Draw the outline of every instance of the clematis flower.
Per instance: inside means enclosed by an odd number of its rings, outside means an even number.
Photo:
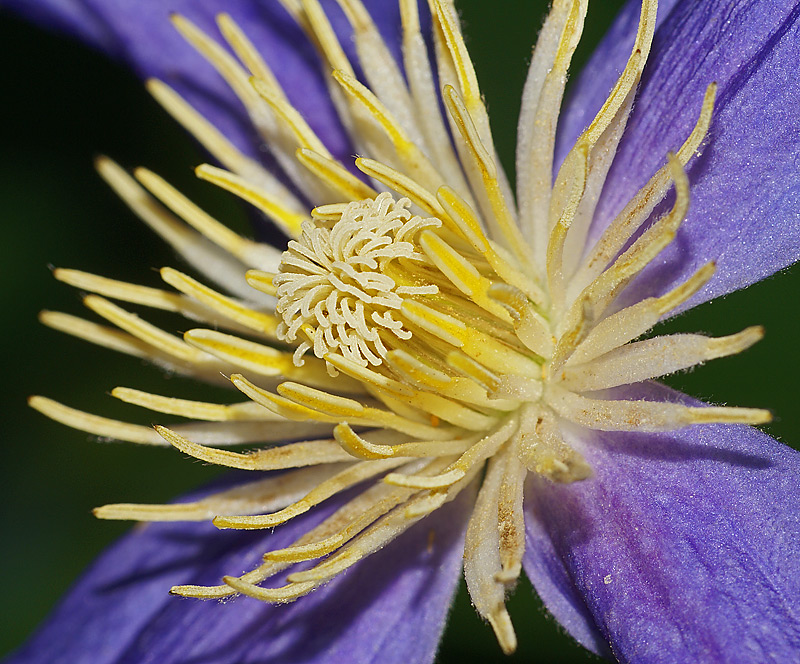
[[[229,382],[246,397],[233,404],[204,403],[123,387],[111,393],[122,401],[193,421],[152,429],[81,412],[41,396],[31,404],[53,419],[94,434],[147,445],[170,444],[189,456],[252,474],[171,505],[107,505],[95,511],[100,518],[158,522],[132,532],[99,560],[14,662],[432,661],[462,564],[473,603],[508,654],[517,641],[504,598],[524,570],[552,614],[585,648],[624,661],[793,661],[800,654],[797,481],[798,455],[750,426],[770,421],[765,410],[701,404],[651,380],[747,348],[763,336],[758,326],[721,339],[682,333],[638,340],[662,319],[767,276],[793,262],[800,251],[797,179],[788,181],[798,149],[794,75],[800,7],[763,2],[642,2],[627,6],[561,112],[565,80],[586,12],[585,0],[555,0],[539,36],[521,102],[515,196],[498,162],[487,114],[452,4],[431,0],[432,65],[417,2],[363,4],[342,0],[343,16],[313,0],[281,4],[228,3],[217,18],[208,4],[178,3],[169,27],[162,4],[20,3],[19,10],[62,27],[124,58],[150,79],[147,87],[223,167],[202,164],[196,174],[249,202],[291,240],[285,251],[234,234],[150,170],[127,172],[105,157],[97,168],[119,196],[215,287],[169,267],[160,273],[171,290],[147,288],[73,270],[56,270],[56,278],[89,292],[85,304],[117,329],[63,314],[45,313],[45,324],[202,380]],[[175,312],[202,324],[179,339],[110,300]],[[259,443],[259,450],[241,454],[225,446]]]

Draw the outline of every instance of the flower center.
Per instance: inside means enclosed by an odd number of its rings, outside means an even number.
[[[416,237],[423,229],[441,227],[440,220],[412,215],[408,208],[411,203],[408,199],[395,200],[385,192],[376,197],[343,205],[331,205],[316,209],[315,220],[303,222],[301,238],[289,242],[287,251],[283,254],[279,273],[274,280],[278,297],[277,311],[284,318],[278,329],[279,338],[287,342],[295,342],[300,332],[306,337],[297,348],[293,359],[296,365],[302,365],[302,355],[310,348],[320,360],[331,351],[339,351],[344,357],[361,365],[380,365],[388,352],[382,336],[388,334],[405,341],[413,335],[396,316],[403,302],[403,296],[438,293],[435,285],[414,285],[400,281],[402,272],[409,274],[414,270],[403,270],[404,263],[425,261],[425,256],[417,250]]]

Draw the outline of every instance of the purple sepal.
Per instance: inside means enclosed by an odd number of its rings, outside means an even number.
[[[596,471],[594,478],[570,485],[556,485],[542,480],[531,482],[527,515],[532,527],[527,541],[543,550],[529,553],[526,569],[558,620],[590,648],[593,623],[620,662],[653,663],[744,662],[765,664],[800,660],[800,472],[800,454],[753,428],[739,425],[705,425],[664,433],[627,433],[573,432],[568,436]],[[616,390],[617,398],[696,402],[655,383]],[[551,563],[549,573],[536,561],[551,555],[552,549],[564,567]]]
[[[291,604],[272,606],[244,596],[222,602],[171,597],[167,592],[173,584],[218,584],[224,574],[240,574],[259,565],[265,551],[286,546],[340,505],[335,500],[270,532],[221,532],[208,523],[149,524],[137,527],[106,551],[75,585],[31,640],[7,660],[5,664],[172,664],[194,662],[221,664],[320,662],[424,664],[433,660],[461,572],[464,531],[472,499],[468,492],[433,514],[382,550],[366,558],[328,584]],[[285,575],[269,582],[280,586]]]

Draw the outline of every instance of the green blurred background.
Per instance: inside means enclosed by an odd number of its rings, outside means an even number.
[[[107,502],[168,500],[216,475],[215,470],[168,450],[104,443],[51,422],[26,407],[26,397],[37,392],[90,411],[149,424],[148,416],[107,396],[116,384],[194,397],[226,397],[179,378],[166,378],[153,368],[48,330],[36,322],[40,308],[83,314],[78,294],[52,279],[47,265],[71,267],[151,285],[160,284],[154,268],[177,263],[169,251],[106,189],[92,169],[92,157],[105,152],[126,166],[147,165],[240,229],[246,224],[239,206],[194,179],[191,168],[204,157],[129,74],[71,41],[41,32],[7,16],[0,16],[0,39],[5,59],[2,69],[0,196],[3,217],[1,249],[4,372],[2,477],[0,481],[0,564],[6,580],[0,620],[0,655],[17,646],[41,620],[86,564],[127,526],[93,519],[90,508]],[[795,395],[796,372],[800,364],[796,330],[800,272],[796,269],[679,317],[664,329],[723,335],[760,322],[766,326],[767,339],[743,355],[715,362],[698,371],[671,377],[669,384],[719,403],[773,408],[777,420],[765,429],[789,443],[800,442],[800,422]],[[548,3],[537,0],[503,1],[459,0],[468,40],[488,103],[499,147],[508,168],[511,164],[520,93],[531,48]],[[548,616],[523,580],[509,603],[521,646],[514,658],[502,658],[488,626],[482,625],[461,589],[440,655],[440,662],[472,661],[583,662],[597,660],[570,641]],[[580,66],[621,5],[620,0],[603,0],[592,5],[578,59]],[[167,319],[166,324],[182,330],[178,321]]]

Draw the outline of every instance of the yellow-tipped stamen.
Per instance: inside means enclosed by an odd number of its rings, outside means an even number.
[[[126,204],[150,227],[176,250],[187,262],[214,281],[239,296],[252,295],[252,290],[248,289],[241,276],[243,266],[241,262],[213,245],[200,234],[187,227],[171,214],[152,197],[129,175],[116,163],[105,157],[99,157],[95,163],[98,173]]]
[[[665,402],[610,400],[590,399],[568,391],[555,385],[550,385],[546,391],[545,401],[559,415],[580,425],[603,431],[642,431],[649,432],[673,430],[694,424],[713,423],[744,424],[756,425],[770,422],[772,418],[771,412],[761,409],[721,407],[692,407]]]
[[[573,286],[572,290],[587,283],[600,272],[622,248],[632,235],[649,217],[655,207],[663,198],[667,191],[671,172],[670,164],[666,163],[631,200],[610,224],[593,248],[572,280]],[[711,121],[717,85],[713,83],[708,86],[703,101],[700,114],[693,130],[676,154],[677,161],[685,167],[691,157],[695,155],[706,135]]]
[[[253,482],[246,483],[224,491],[215,493],[198,501],[163,505],[155,504],[109,504],[94,509],[93,513],[97,518],[113,520],[156,521],[205,521],[221,514],[240,514],[257,513],[265,510],[280,509],[305,495],[310,489],[342,469],[343,465],[326,465],[278,474]]]
[[[435,440],[446,439],[452,436],[453,431],[447,427],[424,424],[400,415],[394,412],[366,406],[355,400],[333,395],[302,385],[286,382],[278,386],[278,391],[281,396],[324,416],[331,418],[375,426],[381,426],[405,433],[410,436]]]
[[[430,100],[437,97],[432,69],[428,56],[428,48],[420,29],[419,12],[416,0],[400,0],[400,10],[403,29],[403,53],[406,73],[417,119],[424,136],[424,142],[429,148],[429,153],[448,183],[463,195],[469,196],[468,187],[445,126],[444,119],[437,104],[431,104]]]
[[[293,237],[299,234],[300,226],[306,215],[287,209],[280,200],[272,196],[267,191],[254,186],[245,179],[234,174],[212,166],[205,164],[195,168],[195,173],[199,178],[210,182],[234,194],[257,208],[273,221],[289,236]],[[242,255],[242,260],[248,264],[258,264],[249,254]],[[262,245],[256,245],[257,249]]]
[[[352,75],[341,71],[333,71],[333,77],[342,87],[344,91],[354,103],[360,105],[378,125],[392,144],[399,159],[412,177],[423,182],[431,182],[438,186],[444,181],[429,160],[409,136],[404,129],[375,95]]]
[[[359,59],[369,86],[409,135],[415,144],[422,144],[422,135],[417,126],[416,117],[411,99],[403,75],[361,0],[338,0],[354,30],[354,39]]]
[[[131,335],[116,329],[105,326],[65,313],[49,311],[42,311],[39,315],[39,321],[47,326],[106,348],[137,357],[145,358],[150,357],[150,345]]]
[[[152,346],[158,350],[183,362],[204,367],[210,367],[214,365],[214,359],[206,353],[193,348],[181,340],[144,321],[138,316],[129,312],[98,296],[91,295],[84,297],[84,304],[96,313],[142,341]]]
[[[205,237],[246,264],[270,268],[275,262],[277,252],[274,248],[251,241],[238,235],[209,215],[160,177],[147,169],[139,168],[134,171],[135,178],[165,205]]]
[[[375,179],[389,187],[400,195],[409,199],[427,213],[440,218],[445,215],[435,196],[420,186],[417,182],[391,167],[371,159],[363,158],[357,158],[355,164],[364,174]]]
[[[267,272],[256,270],[248,270],[245,275],[248,285],[270,296],[277,297],[277,287],[274,287],[273,280],[276,275],[275,273]]]
[[[332,190],[340,192],[345,201],[357,201],[376,197],[378,192],[354,176],[334,160],[308,149],[301,149],[296,152],[296,158],[309,172],[322,181]]]
[[[337,369],[377,391],[389,393],[401,399],[406,405],[418,408],[423,412],[427,411],[432,416],[469,431],[480,431],[492,426],[495,418],[480,413],[439,395],[421,391],[395,380],[383,376],[341,356],[330,354],[324,358]]]
[[[347,424],[340,424],[334,430],[334,436],[336,440],[351,456],[361,459],[376,459],[400,457],[437,457],[461,454],[480,437],[470,436],[461,439],[398,443],[393,445],[372,443],[360,436]]]
[[[272,70],[259,53],[245,33],[229,14],[221,13],[216,16],[216,23],[225,39],[240,60],[249,70],[252,74],[266,83],[279,94],[284,94]]]
[[[516,637],[504,604],[506,587],[502,577],[503,570],[501,555],[503,544],[498,509],[501,504],[501,486],[509,453],[507,451],[491,459],[468,525],[464,549],[464,571],[468,589],[475,602],[476,609],[482,617],[489,621],[504,652],[508,654],[516,650]]]
[[[64,405],[42,396],[34,396],[29,398],[28,403],[31,407],[53,420],[70,427],[100,437],[147,445],[165,445],[165,443],[151,427],[136,425],[90,414]]]
[[[218,517],[213,520],[214,525],[222,529],[230,528],[239,529],[259,529],[279,525],[306,512],[314,506],[348,488],[394,468],[406,462],[406,459],[388,459],[365,462],[358,462],[344,469],[324,482],[320,483],[302,499],[279,511],[271,514],[262,514],[254,516],[232,516]]]
[[[250,83],[258,94],[272,109],[291,131],[295,138],[299,147],[311,150],[327,158],[331,158],[330,153],[322,142],[316,135],[299,112],[290,104],[282,94],[278,94],[273,88],[258,78],[251,78]]]
[[[344,462],[350,460],[350,456],[333,440],[308,441],[290,444],[245,454],[213,448],[195,443],[165,427],[155,426],[156,432],[174,447],[182,452],[199,460],[221,466],[254,471],[277,470]]]
[[[80,289],[114,299],[173,312],[179,312],[190,316],[198,310],[197,304],[190,299],[162,290],[138,285],[107,278],[76,270],[70,269],[56,268],[53,272],[53,276],[58,280]]]
[[[308,25],[317,41],[331,69],[353,73],[349,60],[345,54],[327,17],[318,0],[299,0]]]
[[[276,416],[252,401],[248,401],[232,404],[219,404],[181,399],[154,394],[135,389],[123,387],[116,387],[111,392],[111,396],[130,404],[139,406],[156,412],[204,421],[280,421]]]
[[[508,195],[504,195],[499,178],[499,173],[496,160],[486,148],[464,102],[452,86],[445,86],[443,93],[446,105],[467,148],[475,168],[480,174],[484,192],[488,201],[491,211],[489,226],[498,229],[500,236],[518,259],[526,266],[529,262],[529,247],[514,219],[514,215],[510,207],[512,200]]]
[[[555,0],[541,30],[534,50],[523,93],[520,114],[516,160],[517,182],[516,190],[520,209],[520,227],[526,232],[536,232],[535,216],[548,214],[554,138],[560,103],[555,103],[563,94],[563,88],[572,54],[582,31],[582,23],[585,12],[585,3],[577,0]]]
[[[248,75],[230,54],[186,17],[174,13],[171,18],[173,24],[180,33],[217,71],[224,79],[249,110],[257,106],[257,97],[248,84]]]
[[[518,426],[518,421],[516,417],[512,417],[499,425],[488,435],[475,443],[450,466],[438,475],[428,477],[404,475],[399,473],[390,473],[383,480],[388,483],[399,486],[422,489],[441,489],[452,485],[466,476],[469,470],[493,455],[513,434]]]
[[[602,320],[593,328],[568,359],[567,364],[585,362],[614,349],[620,347],[650,330],[663,316],[682,304],[701,289],[713,276],[716,265],[712,262],[705,265],[686,281],[659,298],[649,298],[622,310]]]
[[[550,297],[553,307],[553,315],[561,315],[564,304],[564,252],[567,235],[571,228],[576,213],[585,193],[589,167],[589,158],[588,149],[582,149],[578,151],[581,158],[576,158],[572,163],[573,169],[570,175],[572,190],[560,215],[550,231],[546,252],[546,271]]]
[[[587,363],[574,365],[563,370],[558,377],[561,381],[561,386],[579,392],[600,390],[625,384],[635,383],[670,374],[710,360],[742,352],[764,337],[763,327],[754,326],[734,335],[718,338],[710,338],[700,335],[683,334],[662,336],[626,345]]]
[[[491,240],[485,236],[475,215],[470,206],[449,187],[441,187],[437,192],[438,198],[448,216],[458,227],[461,232],[474,249],[482,254],[502,280],[522,290],[531,300],[540,305],[545,303],[547,299],[543,290],[533,279],[506,260],[497,246],[493,244]]]
[[[540,365],[530,358],[473,328],[469,327],[459,320],[421,303],[407,301],[401,310],[405,318],[414,325],[458,349],[477,361],[483,363],[491,370],[515,374],[535,376],[540,375]]]
[[[147,90],[166,111],[188,131],[225,167],[266,189],[286,204],[296,208],[300,204],[294,195],[258,162],[244,155],[221,133],[169,86],[156,79],[149,79],[146,83]]]
[[[265,345],[243,339],[239,337],[205,329],[194,329],[186,332],[183,337],[189,345],[217,358],[231,366],[246,369],[261,376],[274,377],[280,376],[291,377],[306,381],[313,385],[335,388],[358,393],[362,390],[359,385],[349,380],[339,379],[335,382],[327,373],[321,363],[308,361],[304,366],[296,367],[290,354]]]
[[[254,310],[247,306],[221,294],[178,271],[171,268],[162,268],[160,273],[163,280],[181,292],[250,330],[258,332],[275,339],[277,330],[278,320],[276,316]]]

